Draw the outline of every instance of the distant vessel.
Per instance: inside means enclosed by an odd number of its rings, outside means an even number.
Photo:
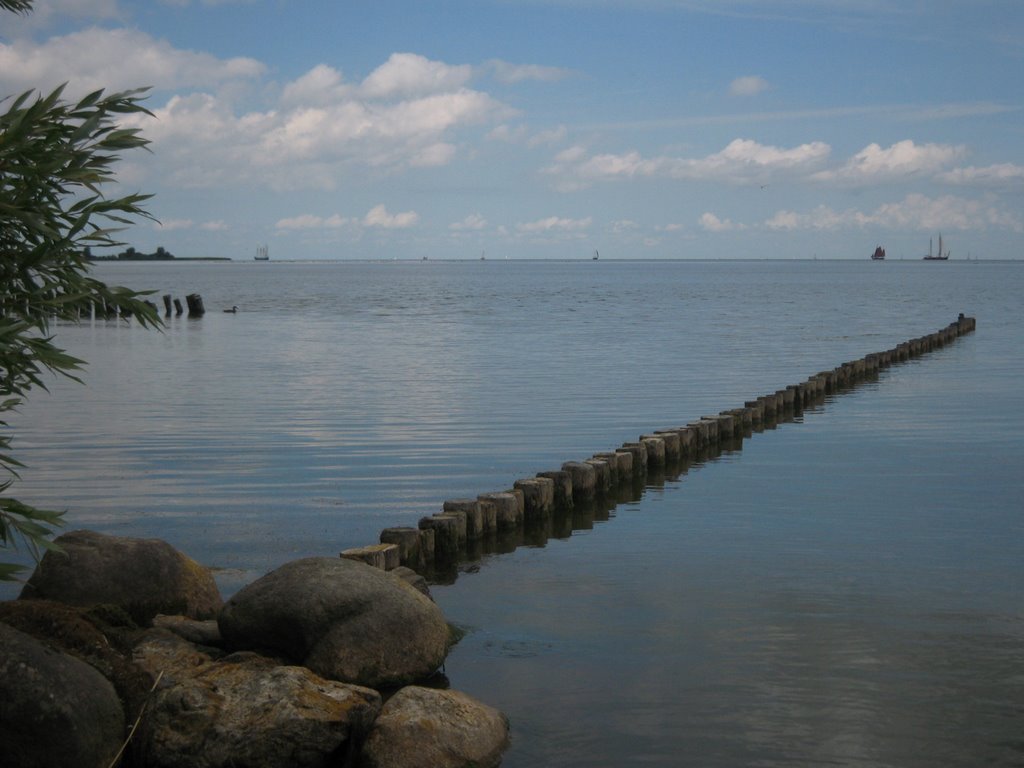
[[[256,254],[254,258],[255,261],[269,261],[269,250],[267,244],[262,246],[258,246],[256,250]]]
[[[878,245],[871,256],[871,260],[884,260],[886,255],[885,249]]]
[[[598,250],[595,249],[594,254],[592,258],[592,260],[596,260],[595,261],[599,259],[599,254]]]
[[[931,237],[929,243],[929,253],[922,258],[925,260],[933,261],[936,260],[949,260],[950,250],[943,251],[943,240],[940,232],[938,239],[938,254],[932,254],[932,248],[933,242]]]

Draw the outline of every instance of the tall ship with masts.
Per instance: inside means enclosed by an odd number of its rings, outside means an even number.
[[[871,260],[884,260],[886,255],[885,249],[878,245],[874,251],[871,256]]]
[[[257,261],[269,261],[269,249],[267,245],[257,246],[256,253],[254,260]]]
[[[938,254],[933,254],[932,250],[933,242],[931,237],[929,241],[929,253],[923,257],[923,260],[933,261],[940,260],[949,260],[950,250],[943,251],[943,240],[941,232],[938,237]]]

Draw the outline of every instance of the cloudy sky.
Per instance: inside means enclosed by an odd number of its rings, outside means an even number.
[[[0,16],[0,96],[69,83],[68,95],[151,86],[146,104],[156,117],[138,120],[153,151],[127,157],[119,167],[120,190],[155,193],[150,209],[161,224],[141,223],[123,236],[142,251],[163,245],[177,255],[248,259],[266,242],[274,259],[495,258],[588,258],[598,248],[604,258],[864,258],[880,243],[892,258],[919,258],[940,230],[954,257],[1024,258],[1024,3],[1015,0],[277,0],[37,0],[34,14]]]

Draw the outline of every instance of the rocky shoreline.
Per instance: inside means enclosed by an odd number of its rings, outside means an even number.
[[[509,741],[508,720],[502,713],[460,692],[448,690],[438,672],[456,636],[414,573],[395,575],[346,558],[308,558],[291,562],[260,578],[223,604],[210,571],[160,540],[128,539],[76,530],[56,539],[63,552],[47,553],[17,600],[0,603],[0,764],[7,766],[58,766],[153,768],[253,766],[358,766],[368,768],[411,766],[497,766]]]

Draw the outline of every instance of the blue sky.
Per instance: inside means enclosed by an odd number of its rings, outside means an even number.
[[[604,258],[866,258],[878,243],[894,258],[920,258],[940,231],[954,258],[1024,258],[1024,2],[1009,0],[455,0],[449,1],[37,0],[34,14],[0,18],[0,95],[69,82],[69,93],[152,86],[147,105],[156,117],[138,120],[153,152],[126,157],[119,167],[120,190],[154,193],[149,209],[161,222],[136,225],[123,236],[142,251],[164,246],[179,256],[221,256],[247,260],[266,242],[274,259],[496,258],[588,258],[598,248]]]

